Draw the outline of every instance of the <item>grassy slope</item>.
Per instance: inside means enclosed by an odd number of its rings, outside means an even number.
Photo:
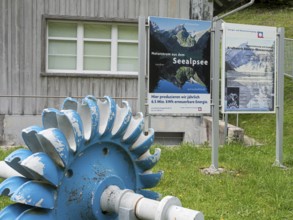
[[[243,11],[230,16],[226,18],[224,18],[225,22],[238,23],[258,25],[273,26],[278,27],[285,27],[285,36],[288,38],[293,38],[293,9],[277,9],[277,8],[268,10],[261,7],[253,7],[255,8],[250,8]],[[269,115],[265,114],[243,114],[239,116],[239,126],[245,129],[246,134],[253,137],[257,139],[261,142],[267,144],[274,144],[275,140],[275,132],[276,114]],[[290,135],[293,127],[293,121],[291,118],[293,111],[293,92],[291,92],[293,87],[293,80],[289,78],[285,77],[285,89],[284,122],[284,144],[288,143],[292,143],[293,139]],[[231,122],[235,121],[231,116]]]
[[[205,215],[205,219],[229,219],[233,220],[242,219],[258,219],[262,220],[267,219],[293,219],[293,187],[291,187],[293,182],[292,170],[293,164],[293,149],[292,145],[293,141],[293,121],[292,117],[293,113],[293,80],[286,77],[285,82],[284,145],[284,164],[290,169],[282,170],[272,166],[275,158],[275,131],[276,115],[272,114],[248,114],[240,115],[239,120],[240,126],[245,129],[245,133],[265,144],[263,147],[244,147],[238,144],[227,146],[219,150],[219,160],[220,166],[224,167],[227,172],[219,176],[207,176],[200,173],[199,171],[201,167],[208,167],[211,161],[209,148],[202,148],[196,149],[190,146],[185,145],[180,148],[168,149],[163,147],[162,158],[157,166],[165,171],[165,177],[156,189],[164,195],[172,194],[180,198],[184,205],[202,211]],[[270,10],[254,7],[243,11],[225,18],[225,22],[281,27],[285,27],[286,38],[293,38],[293,9],[274,9]]]
[[[194,209],[199,210],[203,212],[206,220],[244,220],[293,219],[293,190],[292,186],[293,180],[293,169],[285,170],[272,166],[274,154],[274,149],[271,147],[242,147],[238,145],[232,145],[221,148],[219,152],[220,158],[219,157],[220,164],[226,171],[220,175],[216,175],[212,176],[203,174],[199,171],[203,167],[209,167],[210,163],[210,148],[195,148],[186,144],[178,148],[168,149],[162,146],[162,157],[156,169],[160,168],[164,170],[165,174],[161,182],[154,190],[166,195],[173,195],[179,198],[184,206]]]
[[[253,7],[243,11],[230,16],[224,19],[225,22],[248,24],[281,27],[285,27],[285,38],[293,38],[293,9],[288,8],[284,9],[280,8],[268,9],[261,7]],[[243,114],[239,116],[239,126],[245,129],[246,134],[253,137],[257,139],[261,142],[267,144],[275,144],[275,139],[276,117],[275,115],[259,114],[249,114],[247,115]],[[293,125],[293,120],[290,120],[293,112],[293,94],[291,91],[293,87],[293,83],[292,79],[285,77],[285,102],[284,109],[285,107],[284,120],[284,140],[285,148],[287,143],[292,143],[293,137],[289,135],[292,131]],[[232,123],[233,121],[233,115],[232,118]]]
[[[226,22],[236,23],[243,24],[262,25],[266,26],[283,27],[285,28],[285,36],[288,38],[293,38],[293,9],[287,8],[278,8],[268,9],[260,6],[258,7],[252,7],[231,15],[223,19]]]

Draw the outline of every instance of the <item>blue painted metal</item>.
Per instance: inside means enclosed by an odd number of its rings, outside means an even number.
[[[42,152],[46,152],[56,164],[62,167],[68,166],[69,162],[70,152],[70,148],[66,138],[62,131],[60,129],[56,128],[50,128],[43,131],[42,131],[37,134],[37,138],[39,142],[39,145],[44,146]]]
[[[80,102],[69,97],[65,100],[61,110],[49,108],[44,110],[42,115],[43,127],[33,126],[23,130],[22,136],[29,149],[16,150],[4,160],[13,168],[25,177],[12,177],[0,183],[0,192],[4,195],[11,196],[12,200],[16,202],[15,206],[8,207],[0,211],[0,216],[7,216],[2,219],[31,219],[52,219],[57,220],[62,219],[100,219],[118,219],[117,214],[111,214],[103,213],[100,207],[100,196],[109,185],[115,185],[122,189],[130,189],[137,193],[142,193],[146,198],[156,199],[160,196],[154,192],[144,189],[153,187],[158,184],[162,176],[163,172],[153,173],[149,170],[157,163],[160,157],[160,150],[156,150],[152,156],[148,151],[154,140],[154,131],[150,129],[149,134],[145,135],[143,129],[144,122],[142,113],[132,116],[131,110],[127,102],[123,102],[123,106],[119,107],[111,97],[105,97],[104,101],[97,100],[92,96],[87,96]]]
[[[14,176],[9,178],[8,178],[1,183],[0,188],[0,195],[10,196],[13,195],[16,190],[22,185],[28,181],[29,180],[23,177],[18,176]]]
[[[30,150],[24,149],[18,149],[10,154],[9,156],[5,158],[5,162],[12,168],[22,175],[30,179],[32,179],[34,178],[32,174],[26,170],[23,166],[20,165],[23,160],[24,160],[31,155],[32,155],[32,152]]]
[[[42,209],[38,208],[31,208],[33,209],[29,209],[21,213],[16,220],[32,220],[36,219],[41,220],[55,220],[55,219],[53,215],[51,210]]]
[[[30,206],[25,205],[17,203],[10,205],[6,207],[2,210],[1,209],[0,215],[0,219],[3,220],[12,220],[16,219],[23,213],[27,210],[31,208]]]
[[[20,186],[13,194],[11,197],[12,201],[27,205],[43,208],[49,209],[53,209],[54,207],[55,198],[57,194],[56,190],[51,186],[48,184],[44,183],[40,181],[34,181],[36,180],[32,181],[29,181]]]
[[[23,129],[22,133],[22,137],[26,145],[31,151],[33,153],[39,152],[42,151],[42,148],[38,141],[35,137],[36,134],[43,130],[44,129],[38,126],[32,126],[25,129]]]
[[[50,184],[56,187],[57,187],[60,181],[62,172],[60,167],[58,169],[58,165],[54,163],[54,162],[46,153],[42,152],[38,152],[30,156],[23,161],[22,160],[21,165],[31,173],[34,175],[34,179],[36,179],[41,180]]]

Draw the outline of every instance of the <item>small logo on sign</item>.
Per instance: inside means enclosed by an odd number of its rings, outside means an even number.
[[[260,38],[264,38],[264,36],[263,32],[257,32],[257,37]]]

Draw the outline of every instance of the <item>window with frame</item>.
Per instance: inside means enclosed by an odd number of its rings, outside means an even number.
[[[47,54],[46,71],[52,73],[80,73],[115,74],[137,75],[138,71],[138,29],[137,25],[128,24],[88,22],[54,21],[47,21]]]

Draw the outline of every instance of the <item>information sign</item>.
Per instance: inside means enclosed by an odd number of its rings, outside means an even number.
[[[202,21],[155,17],[149,17],[149,22],[150,26],[149,31],[149,87],[148,102],[150,114],[183,114],[206,113],[210,113],[210,35],[211,21]]]
[[[274,113],[275,109],[276,85],[275,87],[276,77],[276,27],[270,27],[224,23],[223,28],[222,69],[222,111],[225,113]]]

